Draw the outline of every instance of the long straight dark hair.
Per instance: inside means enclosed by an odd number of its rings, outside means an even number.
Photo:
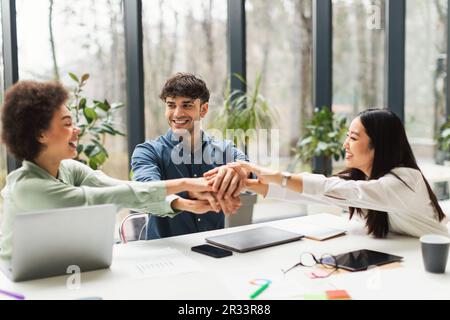
[[[401,121],[396,114],[386,109],[370,109],[361,112],[358,116],[370,140],[370,148],[374,148],[374,156],[371,175],[367,178],[370,180],[378,179],[389,173],[394,175],[412,190],[403,180],[391,171],[396,168],[401,167],[411,168],[421,171],[418,166],[410,145],[408,141],[404,127]],[[362,208],[350,208],[350,219],[354,217],[355,212],[366,219],[366,225],[368,229],[368,233],[378,238],[385,238],[389,232],[388,214],[384,212],[369,210],[367,214],[364,214]],[[346,180],[367,180],[366,176],[361,170],[350,168],[338,174],[339,177]],[[438,215],[439,222],[446,217],[441,208],[428,182],[422,174],[431,201]]]

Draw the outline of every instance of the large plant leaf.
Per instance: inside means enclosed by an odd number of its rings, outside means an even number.
[[[90,75],[88,74],[84,74],[81,79],[81,83],[82,81],[83,83],[87,81],[90,77]]]
[[[92,140],[91,140],[95,145],[101,149],[101,151],[105,153],[106,157],[109,157],[109,155],[107,151],[103,145],[98,141],[94,139]]]
[[[125,104],[121,103],[112,103],[111,105],[111,109],[113,110],[117,110],[121,108],[125,107]]]
[[[68,75],[69,73],[70,78],[74,81],[78,83],[80,83],[79,78],[73,73],[69,72]]]
[[[96,144],[88,144],[90,145],[86,146],[84,153],[86,154],[86,156],[90,158],[95,156],[102,151]]]
[[[308,137],[302,140],[299,140],[298,148],[302,148],[311,143],[312,143],[313,139],[313,137],[309,136],[311,137]]]
[[[85,117],[89,124],[90,124],[97,119],[97,115],[96,111],[92,108],[89,108],[87,107],[83,109],[83,113]]]
[[[82,98],[79,103],[79,109],[82,110],[86,107],[87,103],[87,99],[86,98]]]

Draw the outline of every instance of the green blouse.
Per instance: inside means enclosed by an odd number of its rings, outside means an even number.
[[[6,185],[1,194],[4,200],[3,215],[3,221],[1,226],[2,236],[0,240],[0,259],[11,260],[12,250],[13,222],[16,214],[50,209],[105,204],[115,204],[119,209],[126,208],[141,212],[154,214],[160,216],[172,217],[176,215],[170,205],[170,201],[166,201],[166,188],[164,182],[134,182],[117,180],[109,177],[100,171],[95,171],[79,162],[72,160],[61,161],[57,179],[48,173],[48,172],[32,162],[24,161],[21,168],[9,174],[6,180]]]

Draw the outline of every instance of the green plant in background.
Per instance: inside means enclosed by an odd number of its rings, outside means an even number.
[[[248,87],[244,78],[238,74],[233,75],[247,86],[247,91],[237,90],[231,90],[231,81],[228,82],[223,106],[218,113],[213,116],[213,120],[208,127],[221,130],[226,138],[227,130],[236,130],[240,129],[245,132],[251,129],[271,129],[274,121],[277,119],[277,113],[269,104],[267,100],[261,93],[261,74],[257,75],[254,87]],[[245,147],[248,148],[248,135],[246,139]]]
[[[440,128],[437,138],[436,137],[437,143],[436,161],[438,164],[442,164],[450,159],[450,117]]]
[[[117,136],[115,135],[125,136],[125,134],[116,129],[116,125],[114,122],[114,113],[118,110],[124,107],[124,103],[117,103],[111,104],[105,99],[103,102],[94,100],[90,103],[84,95],[83,89],[90,77],[89,74],[85,74],[80,78],[73,73],[69,73],[70,78],[76,83],[71,100],[68,105],[74,119],[75,125],[79,127],[81,131],[78,138],[78,153],[77,160],[86,164],[95,170],[100,168],[105,162],[109,156],[108,152],[105,147],[106,136]]]
[[[449,152],[450,150],[450,118],[446,123],[441,126],[438,139],[438,146],[440,150]]]
[[[327,168],[327,163],[330,163],[333,158],[337,161],[345,156],[345,152],[343,145],[347,131],[347,119],[343,117],[335,120],[335,115],[327,106],[319,110],[316,109],[313,116],[306,124],[306,133],[298,142],[296,150],[294,149],[295,155],[289,168],[290,172],[294,170],[298,162],[309,163],[316,158],[322,158],[324,167],[319,173],[328,174],[331,167]]]

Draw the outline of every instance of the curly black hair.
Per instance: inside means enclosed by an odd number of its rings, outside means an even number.
[[[9,152],[18,159],[31,161],[35,159],[45,146],[38,141],[39,136],[50,127],[51,120],[56,111],[67,101],[69,94],[62,84],[58,82],[50,82],[20,81],[9,89],[6,92],[2,110],[2,133],[1,137]]]
[[[209,102],[210,97],[210,93],[204,81],[198,77],[192,74],[188,73],[178,73],[172,77],[173,78],[168,79],[164,86],[160,95],[160,99],[165,102],[167,97],[175,98],[176,97],[187,97],[193,99],[200,99],[202,104]]]

